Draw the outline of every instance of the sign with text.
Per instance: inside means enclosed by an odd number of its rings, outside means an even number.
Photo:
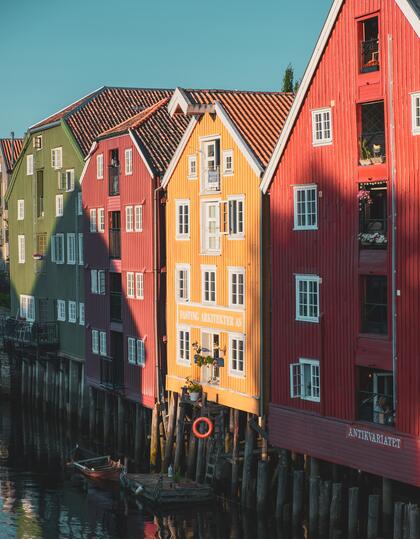
[[[398,449],[402,449],[402,439],[389,433],[385,432],[380,432],[358,426],[351,426],[347,426],[347,438],[352,439],[357,439],[374,445],[378,445]]]
[[[244,312],[223,309],[223,310],[205,306],[189,305],[178,305],[178,324],[196,327],[211,328],[232,332],[244,332]]]

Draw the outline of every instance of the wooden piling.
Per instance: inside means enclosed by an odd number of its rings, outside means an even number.
[[[368,512],[367,535],[367,539],[373,539],[378,537],[379,527],[379,509],[380,499],[379,495],[369,495],[368,506]]]
[[[174,471],[180,471],[182,466],[182,460],[184,452],[185,440],[184,434],[185,418],[185,403],[183,403],[181,398],[178,402],[177,414],[176,427],[176,444],[174,460]]]
[[[416,504],[412,504],[411,506],[410,504],[409,521],[409,538],[412,539],[418,539],[419,537],[419,509],[417,505]]]
[[[350,487],[348,493],[348,538],[358,538],[358,522],[359,498],[359,487]]]
[[[399,539],[403,538],[403,522],[404,508],[405,504],[400,501],[394,504],[394,519],[393,534],[393,538]]]
[[[159,424],[158,420],[159,412],[158,407],[159,407],[158,403],[155,403],[152,414],[151,432],[150,453],[150,467],[152,473],[157,471],[158,458],[159,448]]]
[[[242,476],[241,504],[248,508],[253,508],[253,495],[252,484],[253,480],[252,476],[253,472],[253,453],[255,445],[255,433],[250,424],[250,422],[253,416],[249,413],[246,427],[245,438],[244,456]]]
[[[329,528],[330,499],[331,495],[331,482],[328,480],[324,481],[321,481],[320,486],[319,512],[319,535],[321,538],[325,538],[328,536]]]
[[[402,533],[402,538],[409,538],[409,522],[410,504],[405,504],[403,508],[403,512]]]
[[[89,389],[89,428],[90,436],[91,440],[94,440],[96,435],[95,431],[96,419],[96,397],[94,389],[90,386]]]
[[[117,410],[118,423],[117,440],[117,448],[119,453],[122,454],[124,453],[125,425],[125,419],[124,402],[122,397],[118,395]]]
[[[104,403],[103,426],[103,439],[105,446],[109,445],[110,441],[110,422],[111,418],[110,405],[110,397],[109,395],[106,391],[104,394]]]
[[[304,470],[295,470],[293,474],[293,492],[292,515],[292,528],[295,535],[301,526],[301,522],[303,506],[304,484]]]
[[[330,533],[330,538],[341,538],[342,534],[342,483],[333,483],[332,488],[332,496],[330,508],[330,525],[329,529]]]
[[[232,466],[231,489],[231,497],[235,499],[238,495],[239,473],[239,427],[240,413],[238,409],[234,409],[233,414],[233,437],[232,460]]]
[[[189,435],[188,449],[187,462],[187,477],[191,479],[195,479],[196,467],[196,459],[198,442],[197,438],[194,434],[191,427]],[[192,423],[198,417],[198,413],[194,410],[192,417]]]
[[[178,399],[178,393],[172,391],[169,396],[169,413],[167,433],[165,451],[162,468],[163,472],[167,472],[169,465],[172,460],[172,454],[173,450],[175,429],[176,415]]]
[[[267,508],[268,482],[268,461],[264,460],[258,460],[257,479],[257,512],[262,513],[266,512]]]
[[[276,497],[276,501],[275,514],[277,518],[281,518],[283,514],[283,508],[287,501],[288,484],[289,472],[288,467],[283,464],[284,463],[279,463],[278,474],[277,492]]]
[[[135,436],[134,447],[135,459],[136,467],[138,467],[142,460],[143,453],[144,449],[143,440],[143,422],[142,407],[137,402],[136,406],[135,417]]]
[[[316,537],[318,532],[319,503],[319,493],[320,479],[319,477],[311,476],[309,480],[309,533],[310,537]],[[311,463],[311,474],[312,472],[312,461]]]
[[[310,460],[310,476],[314,478],[320,477],[320,463],[318,459],[313,457],[311,457]]]
[[[392,530],[392,515],[393,511],[392,490],[392,480],[386,478],[382,478],[382,534],[387,537],[391,534]]]

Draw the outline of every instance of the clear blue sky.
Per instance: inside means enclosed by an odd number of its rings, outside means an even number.
[[[0,90],[0,136],[7,136],[12,128],[19,136],[32,124],[102,85],[160,87],[171,88],[177,86],[208,88],[279,90],[285,66],[291,61],[298,77],[302,75],[321,29],[332,0],[72,0],[0,0],[2,25],[0,36],[0,48],[2,52]]]

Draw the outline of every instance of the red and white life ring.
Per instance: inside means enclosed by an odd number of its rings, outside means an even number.
[[[205,417],[199,417],[193,422],[192,429],[194,434],[197,438],[204,439],[209,437],[213,432],[214,427],[212,422],[209,418]],[[206,424],[208,429],[205,433],[201,433],[198,429],[198,426],[203,422]]]

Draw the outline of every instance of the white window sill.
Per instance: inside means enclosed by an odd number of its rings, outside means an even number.
[[[312,146],[315,147],[326,146],[334,144],[332,140],[328,140],[326,141],[322,141],[312,142]]]
[[[189,180],[198,180],[198,176],[192,176],[188,175],[187,178]]]
[[[176,240],[179,241],[189,241],[190,239],[190,237],[188,236],[176,236]]]
[[[227,171],[223,172],[222,176],[227,177],[229,177],[234,176],[234,172],[233,170],[231,171]]]
[[[318,230],[318,226],[306,227],[300,227],[296,226],[291,230],[296,231],[303,231]]]
[[[245,373],[240,371],[238,372],[230,370],[228,373],[230,377],[233,377],[239,379],[245,379],[246,377]]]
[[[226,235],[229,241],[230,240],[243,240],[245,239],[245,235],[240,235],[228,234]]]
[[[319,317],[317,318],[310,318],[300,317],[296,317],[295,320],[301,322],[319,323]]]
[[[420,135],[420,128],[415,128],[417,129],[412,130],[412,135],[415,136],[416,136]]]

